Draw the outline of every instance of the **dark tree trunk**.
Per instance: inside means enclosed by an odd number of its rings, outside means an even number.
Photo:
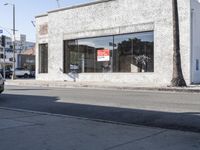
[[[180,47],[179,30],[179,22],[178,11],[178,7],[177,0],[172,0],[172,4],[173,18],[173,77],[171,83],[173,87],[181,87],[186,86],[186,83],[183,76],[181,65]]]

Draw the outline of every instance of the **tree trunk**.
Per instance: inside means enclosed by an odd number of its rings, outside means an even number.
[[[181,65],[180,47],[179,30],[179,24],[178,7],[177,0],[172,0],[172,4],[173,18],[173,77],[171,83],[173,87],[182,87],[186,86],[186,83],[183,76]]]

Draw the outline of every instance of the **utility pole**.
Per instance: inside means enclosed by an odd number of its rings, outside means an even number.
[[[5,61],[5,55],[6,55],[5,51],[5,47],[3,47],[3,63],[4,61],[3,66],[3,76],[5,80],[6,76],[6,71],[5,66],[6,68]]]
[[[16,32],[15,27],[15,4],[6,3],[3,5],[11,5],[13,8],[13,67],[12,80],[16,79],[15,78],[15,40],[16,42],[15,35],[15,30]]]
[[[15,35],[15,6],[13,3],[13,37],[14,35],[13,39],[14,37],[13,46],[13,69],[12,80],[16,79],[15,78],[15,40],[16,42]]]
[[[57,1],[58,8],[60,8],[60,5],[59,0],[55,0]]]

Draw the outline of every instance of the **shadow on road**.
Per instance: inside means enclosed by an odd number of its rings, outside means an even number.
[[[68,115],[73,116],[86,118],[93,119],[99,119],[103,120],[119,122],[124,123],[141,125],[153,127],[157,127],[171,129],[181,130],[185,131],[200,132],[200,112],[195,112],[173,113],[157,111],[144,110],[134,109],[130,109],[115,107],[107,107],[103,106],[89,105],[70,103],[66,103],[58,102],[58,97],[42,96],[15,95],[7,94],[2,94],[0,97],[0,107],[5,107],[21,109],[25,109],[35,111],[47,112],[52,113]]]

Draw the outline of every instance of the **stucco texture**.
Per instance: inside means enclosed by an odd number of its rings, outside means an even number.
[[[68,75],[63,73],[63,40],[109,35],[138,32],[149,31],[154,31],[154,73],[82,73],[77,76],[77,81],[93,81],[120,82],[144,85],[169,85],[172,78],[172,70],[173,66],[172,62],[173,50],[172,14],[172,4],[171,0],[107,0],[99,3],[63,9],[57,11],[49,12],[47,15],[36,17],[37,27],[41,24],[48,22],[48,36],[41,36],[38,32],[37,28],[37,44],[42,43],[45,41],[48,42],[49,50],[49,56],[48,60],[49,70],[48,74],[40,74],[36,71],[37,80],[66,80],[71,81],[74,79]],[[188,84],[191,82],[190,79],[190,0],[178,0],[180,21],[180,38],[181,46],[182,66],[185,79]],[[36,52],[38,56],[38,49]]]

